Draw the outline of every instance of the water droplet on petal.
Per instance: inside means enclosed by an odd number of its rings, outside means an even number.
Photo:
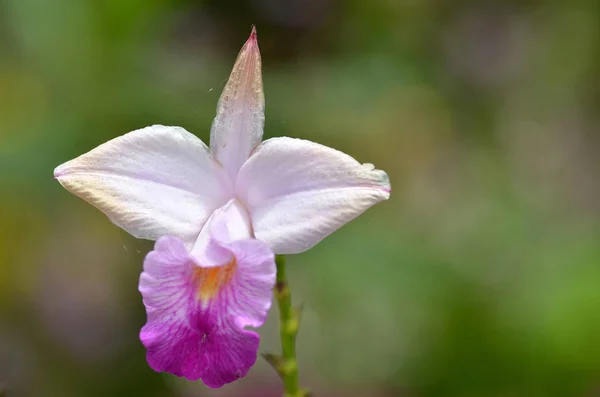
[[[371,171],[375,169],[375,166],[373,164],[369,163],[365,163],[361,165],[367,170]]]

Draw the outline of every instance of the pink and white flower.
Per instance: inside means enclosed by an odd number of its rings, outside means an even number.
[[[334,149],[309,141],[284,137],[262,141],[264,121],[264,98],[261,71],[261,61],[255,29],[240,52],[219,101],[210,136],[210,150],[199,138],[180,127],[156,125],[137,130],[114,139],[56,168],[54,175],[65,188],[100,209],[111,221],[137,238],[158,240],[154,250],[146,258],[140,286],[148,312],[148,322],[142,331],[142,340],[148,349],[148,361],[153,368],[193,379],[201,378],[209,385],[218,386],[245,374],[255,360],[259,337],[242,328],[261,326],[266,314],[274,271],[272,253],[293,254],[305,251],[376,203],[389,198],[390,186],[387,174]]]

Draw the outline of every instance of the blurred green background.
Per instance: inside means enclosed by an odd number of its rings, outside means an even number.
[[[0,0],[0,386],[8,396],[59,397],[86,396],[225,396],[276,397],[281,393],[278,377],[261,359],[245,379],[217,391],[149,370],[137,335],[146,318],[137,286],[142,260],[152,243],[133,239],[88,204],[65,191],[52,177],[54,167],[126,132],[152,124],[180,125],[207,141],[218,97],[251,24],[257,24],[267,102],[265,136],[303,137],[336,148],[388,172],[393,186],[392,196],[306,253],[288,258],[295,299],[305,303],[305,317],[299,340],[302,383],[314,389],[317,396],[513,397],[560,396],[597,396],[600,391],[600,111],[600,1],[287,0],[205,1],[158,0]],[[261,351],[278,351],[277,315],[273,311],[262,333]]]

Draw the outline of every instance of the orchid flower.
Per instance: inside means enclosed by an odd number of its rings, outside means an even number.
[[[148,351],[148,360],[152,368],[192,379],[202,378],[208,385],[218,386],[245,374],[255,360],[258,338],[242,328],[261,326],[270,302],[266,294],[273,286],[272,254],[293,254],[305,251],[376,203],[389,198],[390,186],[387,174],[334,149],[305,140],[282,137],[262,141],[264,121],[264,100],[260,56],[255,29],[241,50],[219,101],[210,136],[210,150],[199,138],[180,127],[156,125],[137,130],[111,140],[55,169],[55,178],[68,190],[101,210],[112,222],[137,238],[158,240],[153,251],[146,257],[140,287],[148,313],[148,321],[140,336]]]

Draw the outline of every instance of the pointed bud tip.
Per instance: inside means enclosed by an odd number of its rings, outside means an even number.
[[[250,35],[247,41],[250,42],[257,42],[257,34],[256,29],[254,25],[252,25],[252,27]]]

